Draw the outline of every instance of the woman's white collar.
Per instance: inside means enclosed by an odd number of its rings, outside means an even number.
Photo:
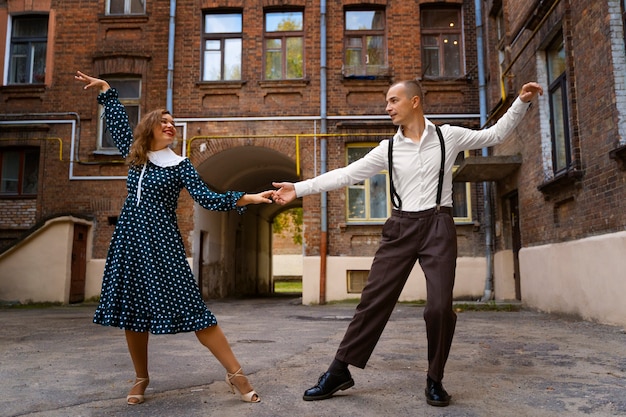
[[[148,156],[149,160],[154,164],[160,167],[166,167],[175,166],[181,163],[185,158],[176,154],[174,151],[167,147],[157,151],[149,151]]]

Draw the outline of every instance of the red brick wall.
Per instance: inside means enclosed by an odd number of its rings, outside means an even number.
[[[549,15],[545,9],[539,16],[548,16],[543,24],[521,32],[518,40],[510,45],[511,57],[519,57],[512,67],[508,78],[516,90],[528,81],[536,80],[539,75],[537,65],[546,47],[556,34],[554,29],[562,27],[566,53],[569,124],[572,147],[573,168],[581,175],[580,181],[571,181],[567,176],[553,180],[545,175],[541,141],[549,140],[549,133],[540,131],[539,122],[540,114],[548,114],[549,110],[545,102],[540,106],[536,103],[510,140],[494,149],[495,154],[521,154],[524,163],[515,177],[498,185],[500,198],[517,187],[520,203],[520,221],[523,247],[558,242],[569,241],[599,234],[623,231],[626,223],[626,174],[608,154],[619,145],[618,115],[616,106],[624,106],[615,97],[615,73],[622,74],[625,69],[622,61],[617,68],[612,60],[611,37],[608,23],[611,17],[606,2],[584,0],[575,2],[559,2]],[[509,42],[534,12],[534,2],[503,1],[508,20]],[[497,104],[492,100],[492,109]]]
[[[52,142],[41,142],[43,156],[37,212],[32,222],[59,214],[74,214],[95,219],[93,257],[105,257],[113,228],[108,219],[117,216],[126,193],[124,180],[69,180],[71,134],[76,134],[74,173],[77,177],[125,176],[127,169],[123,164],[110,163],[114,158],[95,154],[98,122],[96,92],[84,90],[72,77],[77,69],[100,77],[117,73],[133,73],[142,77],[142,111],[165,106],[167,82],[167,47],[169,24],[169,1],[147,1],[146,16],[124,18],[104,16],[104,1],[52,0],[50,4],[55,31],[49,43],[54,65],[46,87],[1,87],[0,114],[23,112],[36,113],[65,113],[53,117],[77,121],[77,130],[72,132],[69,125],[50,125],[46,136],[58,136],[63,140],[63,161],[58,161],[58,147]],[[201,0],[177,2],[173,108],[175,117],[320,115],[319,1],[295,0],[287,3],[305,8],[305,81],[265,82],[260,79],[263,69],[263,7],[286,5],[284,1]],[[386,90],[393,81],[419,77],[421,73],[420,39],[419,35],[420,5],[433,2],[421,0],[417,2],[371,0],[371,4],[386,6],[389,79],[370,81],[345,80],[342,75],[343,45],[343,5],[360,5],[360,1],[327,2],[328,43],[328,115],[384,115]],[[243,8],[245,35],[242,84],[200,82],[202,8],[234,7]],[[466,80],[424,83],[428,113],[478,113],[474,16],[474,1],[457,0],[446,3],[463,4]],[[333,255],[347,254],[364,255],[373,253],[381,226],[345,226],[344,191],[331,192],[329,211],[329,252]],[[190,136],[203,135],[312,133],[312,123],[274,123],[252,122],[243,124],[198,123],[189,125]],[[241,145],[266,146],[296,158],[292,140],[256,139],[243,141],[211,141],[203,154],[192,147],[191,161],[197,166],[213,154],[227,148]],[[318,195],[303,199],[307,255],[315,255],[319,250],[320,209]],[[184,242],[193,228],[193,205],[189,195],[182,193],[178,214]],[[345,165],[345,147],[343,139],[328,139],[328,170]],[[315,174],[312,139],[302,142],[302,179]],[[479,232],[470,231],[461,243],[461,254],[480,252],[482,238]],[[364,131],[368,126],[351,127],[342,122],[328,121],[328,132]],[[383,123],[375,130],[389,135],[395,130],[391,125]],[[475,126],[476,121],[450,121]],[[475,217],[480,218],[480,208],[474,207]],[[7,10],[7,2],[0,2],[0,9]]]

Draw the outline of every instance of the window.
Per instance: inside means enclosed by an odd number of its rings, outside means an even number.
[[[8,84],[43,84],[45,79],[47,43],[48,21],[48,15],[25,15],[12,18],[11,38],[8,79]]]
[[[464,182],[453,182],[452,199],[453,197],[453,216],[456,222],[471,222],[471,209],[469,195],[470,197],[470,183]],[[465,152],[461,152],[457,155],[453,169],[454,172],[470,152],[466,151]]]
[[[207,13],[204,17],[203,52],[203,81],[237,80],[241,80],[242,54],[242,13]]]
[[[358,223],[366,222],[377,223],[382,223],[388,218],[391,212],[391,202],[388,187],[388,171],[385,170],[359,183],[347,187],[347,222]],[[453,182],[453,216],[456,222],[471,222],[470,183],[461,183]],[[377,145],[360,143],[348,145],[347,151],[347,165],[363,157]],[[455,171],[469,152],[460,152],[457,156],[454,168]]]
[[[346,10],[345,15],[344,56],[344,76],[386,75],[388,71],[386,63],[385,30],[385,16],[383,10]]]
[[[463,47],[460,9],[450,8],[434,9],[426,8],[421,10],[422,52],[423,73],[425,77],[457,78],[463,74]]]
[[[495,16],[496,35],[497,39],[498,59],[500,80],[503,81],[504,72],[506,68],[506,37],[505,24],[503,10],[500,8]]]
[[[0,197],[32,196],[37,194],[39,169],[39,148],[25,148],[21,149],[17,148],[13,149],[0,149]]]
[[[265,79],[269,80],[286,79],[302,79],[304,75],[303,70],[303,42],[304,36],[303,27],[303,12],[299,11],[287,11],[283,12],[265,12],[265,31],[264,35],[265,49]]]
[[[362,293],[362,292],[367,282],[370,270],[347,270],[347,293]]]
[[[548,79],[548,94],[550,110],[552,151],[552,161],[554,174],[556,175],[568,169],[571,163],[571,147],[569,134],[568,121],[567,94],[565,52],[562,34],[546,50],[547,73]]]
[[[383,222],[390,215],[390,202],[388,190],[388,174],[386,170],[381,172],[359,183],[347,187],[347,217],[349,222]],[[360,143],[351,145],[347,149],[347,165],[363,157],[377,145]]]
[[[107,0],[106,5],[106,15],[120,15],[141,14],[145,14],[145,0]]]
[[[132,129],[136,126],[140,117],[141,82],[138,78],[106,78],[111,87],[117,90],[120,102],[125,106]],[[112,138],[106,127],[104,118],[100,116],[100,140],[99,149],[107,151],[113,151],[113,153],[119,153]],[[104,110],[100,108],[101,116]]]
[[[622,26],[626,29],[626,0],[622,0],[620,3],[621,8]],[[623,31],[624,32],[625,40],[626,42],[626,30]]]

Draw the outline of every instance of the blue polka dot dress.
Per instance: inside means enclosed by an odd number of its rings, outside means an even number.
[[[168,334],[200,330],[217,324],[217,320],[202,299],[196,280],[187,261],[182,239],[177,223],[176,210],[181,189],[186,188],[194,200],[206,209],[223,211],[236,209],[240,213],[244,212],[244,207],[237,207],[236,202],[245,193],[229,191],[223,194],[217,193],[208,188],[188,159],[178,156],[170,148],[159,151],[150,152],[148,162],[142,166],[130,166],[127,179],[127,196],[113,234],[106,260],[100,300],[93,319],[94,323],[135,331]],[[98,102],[104,105],[107,127],[124,157],[128,155],[133,136],[126,112],[114,89],[110,89],[98,96]]]

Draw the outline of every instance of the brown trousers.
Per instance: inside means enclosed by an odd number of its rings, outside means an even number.
[[[417,212],[405,212],[394,210],[392,215],[383,226],[382,239],[372,264],[367,283],[362,292],[360,302],[337,351],[336,358],[353,366],[364,368],[372,353],[397,302],[401,292],[412,269],[418,259],[426,278],[427,296],[427,303],[423,313],[426,326],[428,345],[428,376],[438,382],[442,380],[455,329],[456,317],[452,307],[452,299],[456,265],[457,249],[456,230],[450,207],[441,207],[438,213],[433,209]]]

